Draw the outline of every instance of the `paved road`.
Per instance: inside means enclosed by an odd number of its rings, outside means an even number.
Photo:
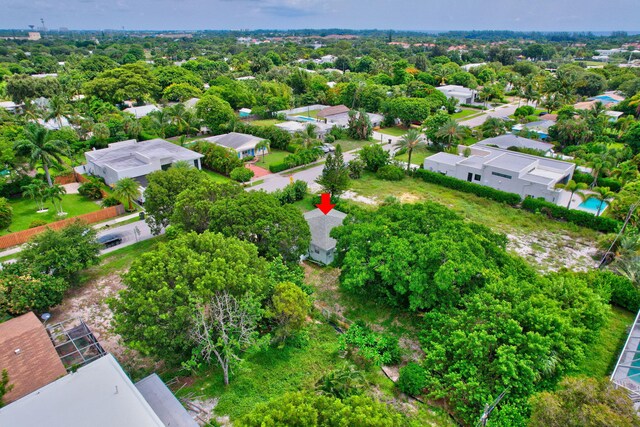
[[[492,117],[505,118],[513,114],[518,107],[518,102],[512,102],[512,103],[493,108],[488,110],[483,114],[479,116],[469,119],[460,121],[459,124],[470,127],[476,127],[482,125],[488,118]],[[521,105],[525,105],[523,102]]]
[[[301,180],[307,182],[308,185],[314,184],[316,179],[320,176],[325,164],[320,164],[316,166],[299,172],[292,173],[285,171],[281,173],[264,176],[264,183],[248,188],[251,190],[263,190],[267,192],[271,192],[283,188],[291,182],[290,175],[295,180]],[[384,141],[392,140],[392,144],[386,143],[382,145],[385,150],[390,151],[394,149],[395,143],[399,138],[374,132],[373,139],[380,142],[382,136]],[[347,162],[355,158],[357,149],[344,153],[344,160]]]
[[[97,233],[98,237],[110,234],[118,234],[122,239],[122,243],[112,247],[101,250],[101,254],[105,254],[150,238],[154,237],[151,232],[148,226],[144,220],[141,220],[121,226],[104,228]]]

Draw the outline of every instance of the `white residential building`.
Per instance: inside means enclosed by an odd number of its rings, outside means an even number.
[[[448,98],[453,98],[458,100],[460,104],[472,104],[475,100],[477,92],[474,90],[458,85],[445,85],[443,86],[436,87],[436,89],[443,93]]]
[[[162,109],[154,105],[143,105],[145,106],[132,107],[124,109],[123,111],[132,114],[137,118],[141,118],[146,116],[152,112],[161,110]]]
[[[424,169],[478,184],[488,186],[499,190],[518,194],[523,198],[530,196],[537,198],[541,197],[550,202],[555,203],[560,202],[561,190],[555,188],[555,184],[566,184],[572,177],[576,164],[511,151],[479,144],[475,144],[469,147],[459,146],[459,151],[464,152],[467,148],[471,151],[468,157],[441,152],[426,158],[424,162]]]
[[[203,155],[161,139],[154,139],[146,141],[138,142],[131,140],[109,144],[108,148],[86,152],[85,157],[87,162],[82,172],[102,177],[107,185],[112,185],[120,179],[127,177],[133,178],[143,181],[145,176],[154,171],[165,170],[178,161],[185,161],[201,170],[201,159]]]

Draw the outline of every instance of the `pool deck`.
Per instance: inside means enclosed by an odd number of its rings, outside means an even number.
[[[595,212],[593,210],[579,206],[586,200],[584,200],[574,193],[569,204],[569,209],[579,210],[590,213],[595,215]],[[567,203],[569,199],[571,193],[562,189],[562,193],[559,200],[558,205],[560,206],[567,207]],[[588,190],[584,190],[583,192],[587,197],[588,200],[590,194],[596,194],[592,191]],[[608,206],[604,207],[600,213],[600,217],[607,209],[611,201],[606,201],[607,205]]]

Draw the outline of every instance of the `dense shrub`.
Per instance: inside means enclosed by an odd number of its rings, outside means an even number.
[[[277,163],[269,165],[269,171],[273,173],[277,173],[285,170],[289,168],[289,167],[286,163],[280,162],[282,163]]]
[[[89,181],[84,183],[78,187],[78,193],[83,196],[89,199],[94,200],[100,200],[103,196],[100,184],[97,182]]]
[[[237,123],[235,126],[235,131],[237,132],[249,134],[269,140],[271,148],[284,149],[292,142],[292,136],[288,132],[274,126],[254,126],[243,123]]]
[[[426,374],[424,369],[418,364],[414,362],[410,362],[409,364],[400,369],[400,373],[399,378],[396,384],[401,391],[412,396],[416,396],[421,394],[423,389],[426,387]]]
[[[230,174],[231,179],[243,183],[250,181],[254,174],[252,170],[242,166],[233,169]]]
[[[363,170],[364,172],[365,164],[359,159],[354,159],[348,162],[349,177],[352,179],[358,179],[361,177]]]
[[[309,149],[299,149],[293,154],[286,156],[281,163],[271,164],[269,167],[270,172],[274,173],[311,163],[319,159],[323,152],[317,148],[311,148]]]
[[[555,219],[560,219],[601,232],[615,232],[619,230],[622,225],[619,221],[609,218],[596,216],[587,212],[576,210],[571,210],[547,201],[543,199],[536,199],[527,197],[522,204],[522,208],[532,212],[541,212]]]
[[[40,219],[36,219],[36,220],[31,221],[28,227],[29,229],[45,225],[49,222]]]
[[[616,274],[607,270],[596,270],[586,273],[578,273],[585,278],[589,286],[595,289],[601,289],[604,294],[610,294],[610,303],[611,303],[635,313],[640,309],[640,290],[627,278]]]
[[[35,311],[41,313],[61,302],[65,291],[67,287],[66,283],[63,279],[44,274],[29,271],[23,264],[14,264],[6,267],[0,274],[0,312],[9,313],[13,315],[20,315],[31,311]]]
[[[13,215],[13,210],[11,206],[8,202],[6,198],[0,197],[0,230],[3,230],[9,227],[12,221]]]
[[[599,177],[596,185],[599,187],[609,187],[610,190],[614,192],[619,192],[622,186],[619,180],[615,179],[616,178]],[[573,176],[573,180],[578,183],[583,183],[591,185],[593,182],[594,177],[591,174],[579,172],[576,171]]]
[[[102,206],[106,208],[107,207],[117,206],[117,205],[121,204],[120,200],[115,197],[111,196],[107,196],[109,197],[104,198],[102,202]]]
[[[222,174],[228,176],[233,169],[243,166],[242,160],[238,158],[237,154],[233,151],[206,141],[199,141],[191,148],[195,151],[205,156],[202,159],[202,163],[206,168]]]
[[[376,175],[379,179],[391,181],[398,181],[402,180],[405,176],[404,170],[398,166],[392,165],[386,165],[378,169]]]
[[[359,158],[364,164],[366,170],[373,172],[377,172],[378,169],[388,164],[389,162],[389,152],[384,150],[381,145],[376,143],[362,147],[358,153]]]
[[[307,193],[308,189],[307,183],[301,180],[297,180],[293,183],[290,183],[282,189],[277,190],[271,193],[280,203],[282,205],[293,203],[303,199]]]
[[[0,178],[0,197],[7,197],[16,196],[22,193],[22,188],[30,184],[33,180],[33,178],[27,175],[18,175],[18,176],[7,178]]]
[[[358,321],[351,326],[346,333],[340,337],[340,347],[341,351],[346,351],[351,354],[359,356],[367,362],[377,365],[385,365],[397,363],[400,358],[400,350],[397,337],[377,333],[372,330],[362,322]]]
[[[518,194],[505,192],[488,187],[476,184],[430,171],[419,169],[414,172],[415,176],[425,181],[443,186],[460,191],[474,194],[478,196],[483,197],[514,206],[521,202],[521,198]]]
[[[303,147],[299,144],[291,143],[286,146],[285,151],[292,153],[294,153]]]

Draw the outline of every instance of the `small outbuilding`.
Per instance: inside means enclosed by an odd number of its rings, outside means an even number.
[[[335,209],[333,209],[325,215],[319,208],[306,213],[305,212],[304,217],[308,224],[311,232],[311,240],[309,248],[308,257],[317,262],[328,265],[333,262],[337,241],[330,237],[330,231],[334,228],[342,225],[345,218],[346,214]]]

